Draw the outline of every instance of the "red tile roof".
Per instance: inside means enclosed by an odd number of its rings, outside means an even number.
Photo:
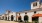
[[[42,14],[35,14],[31,17],[42,17]]]

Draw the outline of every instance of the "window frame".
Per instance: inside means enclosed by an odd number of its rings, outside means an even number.
[[[34,2],[33,5],[33,7],[37,6],[37,2]]]

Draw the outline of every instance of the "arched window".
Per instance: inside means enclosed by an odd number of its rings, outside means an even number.
[[[37,2],[34,2],[33,5],[34,7],[37,6]]]

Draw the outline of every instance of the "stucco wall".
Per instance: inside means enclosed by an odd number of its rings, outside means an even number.
[[[24,19],[25,13],[20,13],[21,16],[23,21],[24,21]]]
[[[37,13],[42,14],[42,11],[36,11],[36,14],[39,14]]]
[[[3,15],[5,20],[5,13],[4,15],[3,13],[1,18],[3,19]]]
[[[32,22],[32,17],[34,14],[34,12],[27,12],[27,14],[29,18],[29,20],[27,21]],[[22,17],[23,22],[24,20],[24,18],[25,12],[20,14]],[[36,11],[36,14],[39,14],[37,13],[42,14],[42,11]]]
[[[42,23],[42,17],[39,17],[38,21],[40,22],[38,23]]]
[[[34,5],[32,4],[36,2],[33,2],[31,4],[31,9],[35,9],[39,8],[39,1],[35,1],[37,2],[37,6],[32,6]]]
[[[16,19],[16,12],[13,12],[14,18],[15,21]]]
[[[18,20],[19,12],[18,14],[17,12],[17,22]]]
[[[32,22],[32,17],[34,13],[35,12],[27,12],[28,18],[29,16],[28,21],[31,22]],[[24,13],[20,13],[21,16],[23,21],[24,21],[25,11]]]
[[[34,13],[35,12],[31,12],[27,13],[27,14],[29,18],[29,20],[27,21],[32,22],[32,17]]]
[[[13,15],[14,19],[12,20],[16,20],[16,12],[13,12],[9,14],[9,20],[11,20],[11,15]]]
[[[42,4],[41,3],[40,8],[42,8]]]

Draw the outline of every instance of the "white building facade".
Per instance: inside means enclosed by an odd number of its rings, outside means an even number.
[[[8,21],[9,20],[12,21],[10,20],[15,21],[13,20],[18,21],[18,17],[21,16],[21,20],[24,21],[24,16],[27,15],[28,17],[28,21],[30,22],[34,21],[32,20],[33,18],[32,17],[36,15],[34,14],[41,14],[42,15],[42,2],[41,5],[39,1],[34,1],[36,2],[32,2],[31,5],[31,10],[27,11],[17,12],[12,12],[8,11],[5,13]],[[41,16],[38,17],[37,15],[38,19],[36,18],[38,21],[40,23],[42,22],[42,18],[41,20],[42,16]],[[6,16],[4,15],[3,15],[2,16]],[[25,15],[25,13],[26,13],[26,14]],[[5,18],[6,17],[4,17],[4,18]]]

